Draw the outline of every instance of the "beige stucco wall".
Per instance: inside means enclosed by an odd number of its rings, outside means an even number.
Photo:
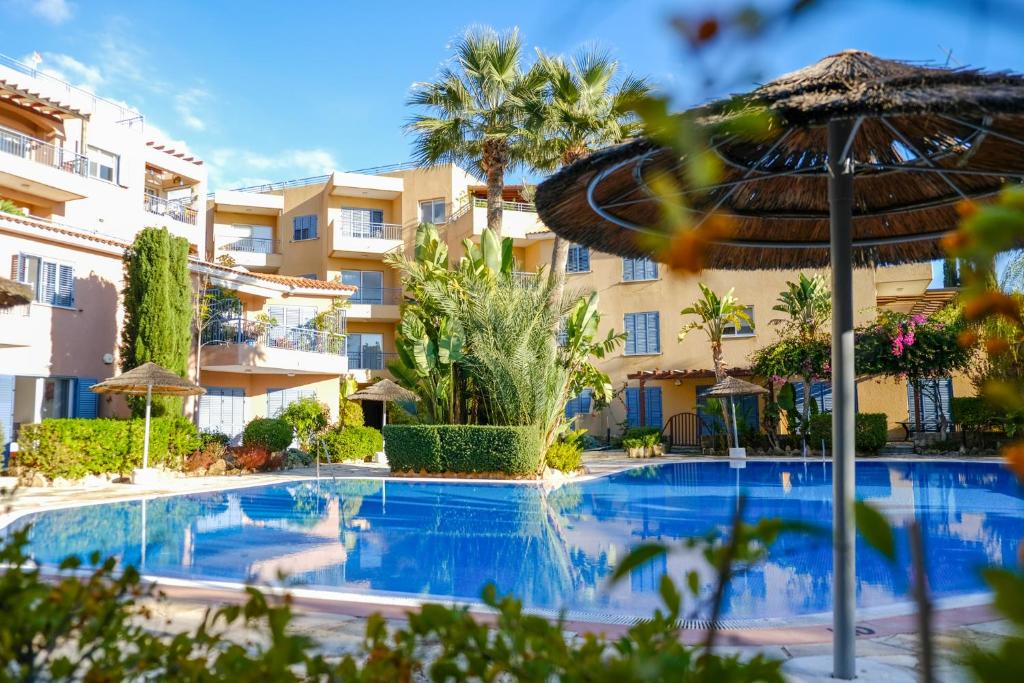
[[[245,411],[244,418],[246,422],[258,417],[267,417],[267,391],[271,389],[305,388],[314,390],[319,400],[330,407],[332,421],[337,420],[340,396],[340,382],[338,376],[312,375],[296,375],[291,377],[282,374],[232,373],[212,372],[204,371],[201,376],[201,384],[206,387],[233,388],[243,389],[245,394]]]

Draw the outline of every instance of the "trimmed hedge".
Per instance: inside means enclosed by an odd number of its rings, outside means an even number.
[[[469,473],[500,472],[517,476],[534,474],[539,471],[542,460],[541,442],[538,430],[530,426],[428,425],[388,425],[384,427],[385,449],[392,471],[413,471]]]
[[[336,427],[326,432],[322,437],[330,462],[341,462],[347,460],[356,460],[361,461],[373,456],[383,448],[383,438],[380,431],[371,427],[361,426],[347,426],[345,427]]]
[[[951,403],[952,422],[960,424],[965,431],[982,431],[990,429],[999,424],[1002,414],[983,397],[953,397]]]
[[[242,438],[242,446],[259,446],[271,452],[282,451],[290,446],[294,437],[294,432],[292,426],[284,420],[277,418],[254,418],[244,428]]]
[[[22,425],[19,432],[19,450],[15,464],[51,478],[62,477],[76,480],[87,475],[113,472],[124,473],[141,466],[143,453],[144,419],[70,419],[45,419],[41,423]],[[149,460],[151,466],[182,467],[186,456],[199,447],[200,441],[194,425],[181,416],[154,417],[151,422]]]
[[[887,415],[883,413],[856,413],[855,418],[855,450],[860,453],[876,453],[884,447],[888,438],[888,426]],[[813,450],[819,447],[824,439],[827,448],[831,448],[832,428],[832,413],[821,413],[811,416],[808,434],[809,447]]]

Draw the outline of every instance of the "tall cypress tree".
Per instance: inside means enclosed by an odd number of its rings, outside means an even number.
[[[186,239],[172,236],[167,229],[150,227],[142,230],[124,256],[124,320],[121,350],[121,369],[126,371],[148,362],[154,362],[184,377],[187,371],[191,333],[191,290],[188,269],[188,243]],[[180,414],[182,405],[180,397],[153,397],[154,414]],[[135,415],[144,411],[144,399],[131,399],[130,404]]]

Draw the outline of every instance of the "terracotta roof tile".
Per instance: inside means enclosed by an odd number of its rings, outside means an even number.
[[[0,215],[5,220],[62,235],[91,241],[123,249],[128,247],[128,242],[111,237],[70,228],[48,221],[31,217],[5,213]]]

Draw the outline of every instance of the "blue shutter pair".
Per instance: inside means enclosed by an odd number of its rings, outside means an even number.
[[[624,353],[627,355],[653,354],[660,352],[660,314],[656,312],[648,312],[646,313],[630,313],[625,315],[624,325],[627,336]]]
[[[580,394],[572,398],[566,403],[565,412],[565,417],[569,419],[582,414],[590,414],[592,407],[593,394],[591,389],[584,389]]]
[[[922,426],[925,431],[939,431],[941,416],[944,416],[948,424],[952,422],[951,413],[952,381],[949,377],[940,379],[925,379],[919,380],[921,385],[922,419]],[[913,381],[908,379],[908,413],[909,423],[916,429],[916,393]]]
[[[663,426],[662,391],[660,387],[646,387],[644,397],[645,426],[661,428]],[[627,423],[631,428],[640,426],[640,389],[636,387],[627,387],[626,392]]]
[[[657,273],[657,264],[652,260],[648,258],[623,258],[623,281],[629,282],[633,281],[656,280],[658,276]]]
[[[317,220],[318,216],[315,214],[307,215],[293,217],[293,240],[302,240],[313,239],[317,237]]]

